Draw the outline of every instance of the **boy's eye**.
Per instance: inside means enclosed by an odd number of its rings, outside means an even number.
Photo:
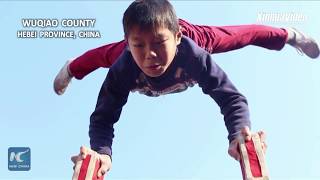
[[[143,47],[143,44],[135,44],[132,46],[139,48]]]
[[[163,39],[165,40],[160,40],[155,43],[157,44],[161,44],[165,43],[167,39]]]

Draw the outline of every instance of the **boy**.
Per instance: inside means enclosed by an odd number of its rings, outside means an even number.
[[[210,54],[198,46],[190,39],[183,35],[179,29],[178,21],[173,8],[167,0],[136,0],[126,10],[123,17],[123,25],[125,36],[128,45],[115,63],[111,67],[99,93],[96,107],[90,118],[89,132],[91,148],[98,153],[101,164],[98,174],[99,177],[111,169],[111,158],[112,152],[111,148],[114,135],[114,130],[113,126],[119,119],[122,108],[126,103],[130,91],[137,91],[148,96],[154,97],[166,94],[181,92],[194,85],[199,84],[205,94],[210,95],[220,107],[221,111],[224,116],[225,124],[229,133],[228,138],[230,142],[228,151],[230,155],[236,159],[239,159],[239,154],[237,148],[237,137],[241,134],[250,139],[250,128],[249,112],[246,98],[238,92],[225,73],[212,60]]]
[[[179,18],[179,23],[182,33],[192,39],[201,47],[210,53],[214,54],[215,53],[225,52],[241,48],[250,45],[254,45],[272,50],[281,50],[284,46],[287,43],[296,48],[301,52],[306,54],[309,58],[317,58],[319,55],[319,49],[317,43],[311,38],[292,28],[281,29],[268,26],[258,25],[225,26],[221,27],[193,25]],[[109,68],[116,60],[126,46],[126,41],[123,40],[119,42],[106,45],[89,51],[72,61],[68,61],[62,68],[54,80],[54,90],[58,95],[62,95],[65,91],[72,78],[81,79],[99,67],[104,67]]]

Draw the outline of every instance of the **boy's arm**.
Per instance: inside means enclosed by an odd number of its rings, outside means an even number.
[[[200,73],[198,82],[204,93],[210,95],[216,102],[219,106],[224,117],[225,124],[227,128],[229,134],[228,138],[230,142],[236,138],[245,126],[250,127],[249,112],[247,101],[245,97],[241,94],[237,90],[232,83],[228,78],[224,71],[212,60],[210,54],[201,57],[201,66],[202,71]]]
[[[89,132],[91,148],[101,154],[108,154],[110,157],[112,154],[112,150],[111,148],[114,135],[114,130],[113,126],[118,120],[121,114],[122,108],[127,101],[128,96],[130,91],[125,90],[121,85],[118,80],[119,77],[116,77],[114,72],[110,69],[106,78],[100,90],[98,98],[96,107],[90,118],[90,123]]]

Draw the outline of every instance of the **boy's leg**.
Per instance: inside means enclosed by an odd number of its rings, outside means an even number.
[[[54,90],[58,95],[62,95],[65,91],[68,85],[71,81],[74,76],[77,79],[81,79],[85,76],[98,68],[103,67],[109,68],[115,61],[119,56],[123,50],[126,46],[126,43],[123,39],[122,41],[110,44],[105,45],[88,51],[82,55],[75,59],[67,61],[65,65],[64,65],[56,76],[54,82]]]
[[[194,25],[189,23],[185,21],[180,19],[180,24],[182,28],[183,34],[188,36],[192,39],[201,47],[205,49],[210,53],[219,53],[239,49],[248,45],[254,45],[272,50],[281,50],[286,43],[288,32],[284,29],[276,28],[268,26],[258,25],[250,25],[228,26],[216,26]]]
[[[319,48],[315,40],[305,35],[297,30],[293,28],[277,28],[269,26],[259,25],[250,25],[228,26],[211,26],[193,25],[181,19],[179,21],[183,34],[190,37],[192,39],[201,47],[205,49],[210,53],[219,53],[239,49],[248,45],[253,45],[265,48],[272,50],[281,50],[284,46],[287,43],[313,59],[319,57]]]
[[[300,49],[310,57],[314,59],[318,53],[319,55],[319,49],[315,42],[309,42],[313,40],[296,30],[271,27],[272,26],[256,25],[223,26],[219,27],[215,26],[193,25],[179,18],[179,24],[182,28],[182,33],[195,41],[199,46],[203,48],[211,54],[225,52],[242,48],[249,45],[253,45],[273,50],[281,50],[289,39],[288,38],[288,34],[296,33],[298,35],[291,38],[298,38],[290,41],[296,44],[291,45]],[[104,67],[109,68],[116,60],[123,50],[127,43],[123,40],[122,41],[110,44],[91,50],[80,56],[70,63],[70,72],[75,78],[80,79],[100,67]],[[310,44],[315,47],[310,50],[315,53],[308,53],[308,48]],[[304,43],[301,49],[301,38]]]
[[[319,48],[316,42],[312,39],[304,35],[297,30],[276,28],[268,26],[258,25],[226,26],[219,27],[213,26],[203,26],[191,24],[179,18],[179,24],[181,27],[182,33],[192,39],[201,47],[210,53],[219,53],[239,49],[248,45],[254,45],[272,50],[281,50],[287,42],[294,47],[306,54],[311,58],[315,58],[319,56]],[[57,76],[54,85],[55,92],[60,95],[64,92],[73,75],[76,79],[81,79],[88,74],[100,67],[109,67],[114,63],[125,47],[127,43],[123,40],[119,42],[110,44],[94,49],[90,50],[73,61],[67,64],[67,68],[63,67]],[[67,76],[66,71],[62,71],[63,69],[69,69],[69,73],[71,77]]]
[[[69,66],[70,72],[76,79],[81,79],[88,74],[100,67],[102,67],[109,68],[115,61],[120,55],[123,50],[126,46],[126,43],[123,39],[122,41],[110,44],[105,45],[88,51],[71,62]]]
[[[255,45],[274,50],[280,50],[285,45],[287,37],[287,32],[283,29],[276,28],[265,26],[254,25],[232,26],[224,26],[222,27],[193,25],[179,18],[179,24],[182,28],[182,33],[192,39],[201,47],[205,49],[210,53],[216,53],[225,52],[241,48],[248,45]],[[126,45],[125,41],[123,39],[122,41],[99,47],[88,51],[71,62],[69,69],[71,74],[77,79],[81,79],[88,74],[100,67],[110,67],[121,53]]]
[[[182,28],[182,33],[195,41],[199,46],[203,48],[211,54],[225,52],[242,48],[249,45],[253,45],[273,50],[281,50],[287,42],[291,40],[291,45],[300,49],[310,57],[315,59],[319,53],[319,49],[315,41],[296,30],[271,27],[272,26],[256,25],[223,26],[219,27],[215,26],[203,26],[191,24],[179,18],[179,23]],[[116,60],[126,46],[126,43],[123,39],[122,41],[110,44],[91,50],[80,56],[70,63],[69,71],[76,79],[81,79],[88,74],[100,67],[104,67],[109,68]],[[292,40],[288,38],[288,32],[292,32],[290,34],[298,34],[293,37],[289,36],[289,38],[295,38]]]

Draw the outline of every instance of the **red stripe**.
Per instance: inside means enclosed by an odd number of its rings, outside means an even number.
[[[257,154],[255,150],[255,148],[252,140],[248,142],[246,142],[246,148],[248,153],[249,159],[250,167],[253,177],[262,177],[261,167],[259,161]]]
[[[99,179],[97,175],[98,175],[98,171],[101,166],[100,161],[101,160],[97,159],[95,165],[95,167],[93,175],[93,180],[103,180],[104,176],[101,176]]]
[[[91,157],[91,155],[87,155],[85,159],[83,160],[80,170],[78,178],[78,180],[85,180],[89,164]]]
[[[254,144],[252,140],[248,141],[246,141],[245,144],[248,156],[250,167],[251,172],[253,177],[262,177],[262,173],[261,166],[259,162],[259,160],[255,149]],[[249,175],[245,174],[245,169],[243,160],[240,161],[240,162],[242,173],[243,179],[247,179],[245,178],[248,177],[248,176]]]

